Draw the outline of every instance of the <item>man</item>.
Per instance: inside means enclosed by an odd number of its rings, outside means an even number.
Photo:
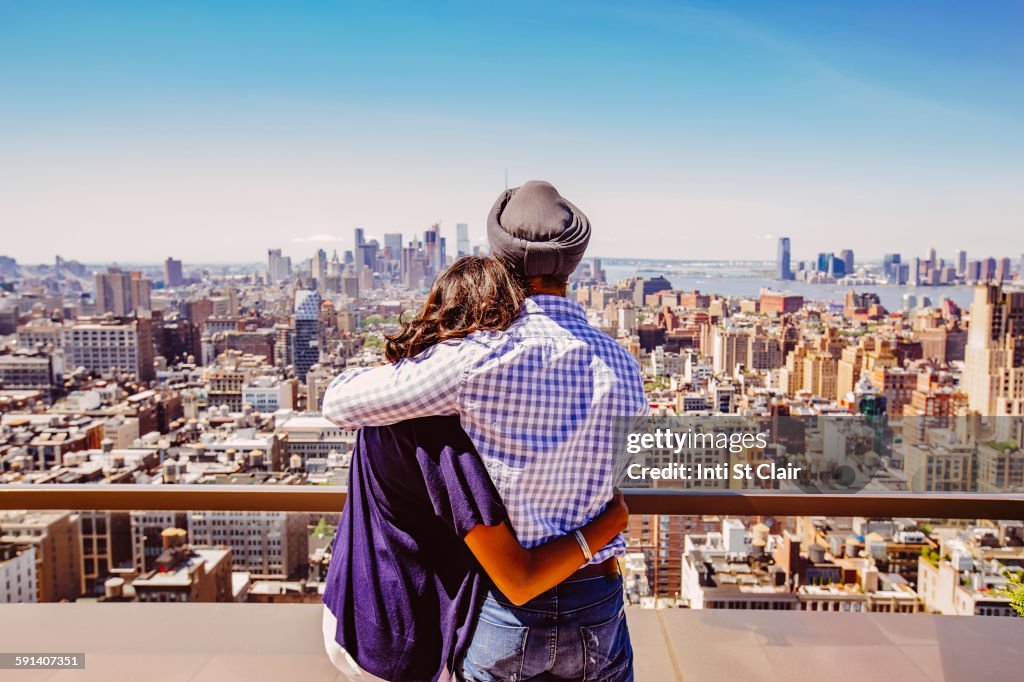
[[[586,216],[548,183],[535,181],[501,193],[488,218],[488,236],[493,256],[503,261],[522,281],[528,295],[519,319],[503,332],[477,332],[460,341],[439,344],[411,360],[345,372],[334,381],[324,397],[323,414],[343,427],[378,426],[430,415],[456,415],[476,447],[507,508],[509,519],[523,546],[532,547],[577,528],[598,515],[613,491],[616,418],[642,416],[648,408],[636,359],[612,339],[591,326],[580,303],[566,299],[568,278],[582,259],[591,235]],[[463,673],[469,679],[487,679],[479,661],[520,660],[523,670],[501,673],[521,680],[544,674],[573,676],[583,666],[599,667],[607,679],[627,679],[631,672],[631,652],[621,612],[621,583],[616,583],[617,567],[613,558],[625,550],[621,535],[604,548],[582,548],[593,560],[568,582],[553,603],[574,604],[573,613],[600,615],[586,605],[600,603],[610,608],[612,617],[600,622],[605,631],[592,631],[593,642],[580,653],[580,632],[597,623],[577,622],[555,607],[556,626],[547,631],[538,623],[514,645],[523,651],[496,652],[494,637],[474,637]],[[498,599],[496,607],[506,614],[489,613],[489,619],[522,622],[526,612]],[[509,645],[508,636],[497,640]]]

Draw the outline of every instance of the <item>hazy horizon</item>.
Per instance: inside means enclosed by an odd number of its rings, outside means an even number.
[[[585,261],[596,258],[607,264],[619,266],[632,263],[669,264],[694,264],[707,263],[763,266],[774,273],[776,258],[695,258],[691,259],[620,256],[608,256],[600,254],[592,254],[588,252],[584,257]],[[64,253],[56,254],[47,261],[29,261],[20,259],[11,253],[0,252],[0,256],[14,257],[19,266],[35,267],[52,265],[57,255],[67,261],[76,261],[87,267],[129,267],[162,268],[166,257],[159,260],[124,259],[120,260],[93,261],[80,259]],[[167,256],[182,261],[184,267],[227,266],[250,266],[266,267],[267,253],[262,259],[240,260],[192,260],[177,258],[174,253]],[[309,259],[315,249],[309,252],[294,250],[282,249],[282,255],[291,257],[294,266],[303,260]],[[857,263],[869,263],[876,266],[882,263],[882,256],[871,256],[863,257],[855,254]],[[801,261],[812,263],[816,254],[810,254],[805,258],[792,257],[794,265]],[[1006,255],[1015,266],[1021,264],[1024,254],[1018,256]],[[906,256],[924,258],[926,254],[905,254]],[[338,247],[339,258],[343,255],[342,248]],[[325,249],[330,258],[332,249]],[[937,253],[941,259],[945,254]],[[373,234],[367,238],[376,238]],[[455,254],[448,254],[454,259]]]
[[[947,1],[914,6],[881,2],[839,7],[810,3],[520,3],[512,13],[506,4],[276,6],[262,2],[129,7],[106,3],[0,3],[0,220],[5,236],[0,252],[27,263],[51,261],[55,254],[88,263],[158,262],[170,255],[188,262],[260,262],[270,247],[304,259],[316,248],[350,250],[355,226],[374,236],[400,231],[407,241],[438,220],[454,253],[454,225],[468,222],[474,244],[482,242],[487,211],[505,184],[547,178],[590,217],[594,230],[591,253],[643,258],[654,252],[685,260],[772,260],[778,235],[791,237],[795,261],[846,248],[869,260],[891,251],[920,256],[932,245],[946,258],[962,247],[972,256],[1018,257],[1024,250],[1024,49],[1019,39],[1024,5],[973,7]]]

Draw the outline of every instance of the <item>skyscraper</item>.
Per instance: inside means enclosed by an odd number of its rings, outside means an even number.
[[[1024,290],[1005,288],[995,284],[976,287],[974,301],[971,306],[971,312],[962,385],[967,394],[969,409],[983,416],[997,416],[1024,415]]]
[[[328,260],[327,255],[324,249],[317,249],[312,260],[312,277],[320,282],[326,277],[327,273]]]
[[[968,260],[965,270],[964,277],[966,284],[973,284],[977,283],[981,280],[982,270],[981,262],[976,260]]]
[[[360,245],[355,254],[355,270],[358,276],[362,274],[364,267],[368,268],[372,272],[377,271],[377,263],[379,243],[374,239]]]
[[[112,313],[118,316],[127,316],[132,309],[130,281],[126,273],[111,267],[107,273],[96,273],[96,309],[98,313]]]
[[[310,368],[319,361],[319,312],[321,300],[316,291],[301,289],[296,291],[294,308],[295,328],[292,338],[292,361],[296,378],[301,382],[306,382],[306,376]]]
[[[961,277],[965,275],[967,268],[967,252],[963,250],[956,250],[956,261],[955,266],[957,275]]]
[[[846,275],[845,262],[841,257],[837,257],[833,252],[823,252],[818,254],[816,262],[816,271],[827,274],[833,277],[841,277]]]
[[[169,257],[165,260],[164,269],[164,283],[166,287],[173,288],[182,286],[184,282],[182,267],[182,261]]]
[[[401,274],[403,285],[410,289],[416,289],[429,285],[428,279],[429,261],[421,243],[412,241],[402,250],[401,269]]]
[[[388,258],[394,261],[400,261],[402,249],[402,233],[385,233],[383,238],[384,240],[384,248]]]
[[[835,258],[834,253],[829,252],[818,253],[816,264],[817,271],[825,273],[829,273],[832,268],[832,263]]]
[[[282,253],[281,249],[268,249],[268,263],[267,268],[268,276],[273,277],[275,262],[282,257]]]
[[[1011,271],[1011,260],[1007,257],[1002,257],[997,261],[994,279],[995,281],[1000,282],[1010,280],[1012,276]]]
[[[471,254],[469,234],[469,226],[465,223],[456,223],[457,245],[457,257],[462,257]]]
[[[794,279],[793,273],[791,269],[791,253],[790,238],[786,237],[780,237],[778,241],[777,262],[777,278],[781,280],[790,280]]]
[[[995,280],[997,272],[997,263],[995,258],[989,257],[982,261],[982,276],[981,274],[982,281],[989,282]]]
[[[111,313],[116,316],[123,317],[134,315],[138,310],[147,310],[151,308],[150,298],[151,282],[138,271],[125,272],[115,268],[109,268],[107,273],[96,273],[96,308],[99,313]]]
[[[890,283],[897,284],[903,284],[904,282],[901,276],[901,255],[897,253],[884,254],[883,261],[883,272]]]
[[[354,229],[354,244],[353,253],[356,253],[358,251],[358,247],[362,245],[365,241],[364,229],[358,227]]]
[[[840,278],[846,275],[847,273],[845,269],[845,261],[831,253],[829,259],[827,272],[831,277]]]
[[[278,283],[288,279],[291,273],[291,258],[282,256],[282,249],[272,249],[268,251],[268,278],[273,283]]]
[[[425,231],[424,236],[423,247],[427,258],[429,270],[425,275],[426,279],[430,281],[426,282],[428,286],[442,269],[442,258],[440,232],[440,225],[436,223]]]
[[[844,262],[844,271],[846,275],[852,275],[855,271],[855,267],[854,252],[849,249],[843,249],[840,253],[839,258]]]

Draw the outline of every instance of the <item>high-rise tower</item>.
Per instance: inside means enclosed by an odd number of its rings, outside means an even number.
[[[296,291],[294,312],[295,328],[292,338],[292,361],[296,378],[301,382],[306,382],[306,376],[310,368],[319,361],[319,312],[321,300],[317,292],[305,289]]]
[[[968,405],[970,410],[984,416],[1024,415],[1024,290],[1012,289],[994,283],[976,287],[971,312],[962,385],[968,396]]]
[[[777,278],[781,280],[790,280],[794,279],[793,273],[791,269],[791,253],[790,238],[786,237],[780,237],[778,242],[777,263]]]

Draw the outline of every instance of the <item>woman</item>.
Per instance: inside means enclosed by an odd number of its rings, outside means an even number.
[[[491,585],[512,604],[523,604],[566,580],[584,564],[590,547],[600,548],[625,529],[629,514],[619,494],[598,517],[577,532],[525,551],[507,523],[505,510],[483,464],[455,417],[430,417],[384,427],[361,429],[353,454],[348,499],[336,537],[324,600],[324,639],[333,662],[352,679],[406,681],[448,679],[465,654]],[[436,280],[420,313],[385,344],[389,362],[415,362],[437,344],[464,337],[475,331],[504,329],[517,318],[524,296],[520,285],[497,260],[469,256],[460,260]]]

